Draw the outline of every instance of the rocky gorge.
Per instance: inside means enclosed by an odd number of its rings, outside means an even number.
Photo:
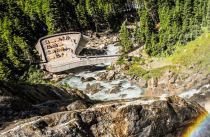
[[[210,0],[0,0],[0,132],[0,137],[210,137],[210,5]]]
[[[79,69],[75,72],[66,72],[62,74],[53,74],[47,73],[42,79],[52,81],[61,87],[56,87],[51,85],[41,84],[13,84],[2,81],[0,87],[0,136],[4,137],[18,136],[55,137],[113,137],[186,137],[185,133],[191,133],[190,127],[195,124],[199,125],[201,122],[196,119],[209,119],[209,112],[210,108],[209,104],[210,98],[210,75],[204,73],[200,70],[195,73],[191,67],[181,73],[175,73],[169,69],[165,71],[160,77],[156,77],[145,79],[135,76],[131,76],[126,73],[132,60],[125,64],[101,64],[94,66]],[[117,36],[101,36],[100,38],[94,37],[82,54],[85,55],[106,54],[110,55],[115,54],[119,51],[119,47],[116,43],[118,40]],[[204,137],[208,136],[208,130],[202,130],[202,132],[198,131],[199,135]],[[210,125],[205,125],[205,129],[209,129]],[[90,51],[89,48],[96,48]]]
[[[66,84],[73,88],[77,88],[84,91],[84,93],[89,95],[90,98],[94,99],[105,100],[109,100],[130,98],[142,96],[168,96],[177,95],[184,98],[189,98],[196,94],[201,94],[203,88],[209,87],[210,81],[210,74],[205,72],[204,70],[200,70],[196,67],[200,64],[195,64],[188,67],[182,70],[177,73],[169,68],[163,71],[161,75],[157,77],[152,77],[148,79],[142,78],[134,75],[132,76],[126,73],[127,71],[132,64],[132,59],[124,64],[109,64],[100,65],[83,70],[74,74],[70,73],[60,75],[51,75],[52,80],[57,81],[55,82],[61,81],[62,84]],[[89,51],[88,55],[105,54],[111,55],[114,54],[119,53],[120,49],[118,48],[121,47],[117,44],[119,39],[117,34],[108,35],[104,34],[98,35],[91,35],[91,41],[87,45],[88,48],[83,51]],[[135,56],[138,54],[134,52],[130,57]],[[107,65],[111,67],[106,70]],[[91,51],[90,49],[96,49]]]

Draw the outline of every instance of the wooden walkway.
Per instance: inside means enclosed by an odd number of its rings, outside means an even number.
[[[42,61],[43,63],[44,61],[42,68],[48,71],[53,73],[57,73],[76,68],[81,67],[93,65],[110,62],[114,62],[118,59],[119,55],[106,55],[100,56],[102,55],[94,56],[79,56],[79,54],[85,46],[89,40],[89,38],[85,36],[78,32],[68,32],[64,33],[61,33],[49,36],[43,37],[39,40],[36,46],[36,48]]]

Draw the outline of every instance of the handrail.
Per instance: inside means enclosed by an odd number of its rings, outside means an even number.
[[[50,64],[47,65],[49,67],[57,68],[57,67],[66,66],[66,65],[75,64],[75,63],[81,63],[81,62],[85,62],[85,61],[91,61],[91,59],[92,59],[93,62],[93,59],[98,59],[98,60],[104,59],[104,60],[108,58],[115,58],[119,56],[107,56],[107,57],[101,57],[101,58],[90,58],[88,59],[88,58],[85,58],[85,60],[78,60],[73,62],[69,62],[64,64],[61,64],[61,65],[50,65]],[[83,59],[84,59],[84,58]]]
[[[82,58],[94,58],[107,57],[111,57],[120,56],[120,54],[115,54],[117,55],[103,55],[89,56],[77,56],[75,57]]]

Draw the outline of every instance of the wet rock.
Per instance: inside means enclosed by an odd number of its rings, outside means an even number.
[[[67,110],[70,111],[82,109],[86,109],[87,107],[87,106],[86,102],[85,102],[81,100],[78,100],[72,103],[67,106]]]
[[[205,87],[202,87],[200,92],[203,93],[205,93],[210,92],[210,86],[206,87],[208,86],[203,86]]]
[[[54,74],[53,73],[52,78],[51,80],[55,82],[59,82],[60,81],[68,76],[67,74],[62,74],[56,75],[58,74]]]
[[[103,89],[103,85],[102,87],[100,83],[95,83],[91,85],[88,83],[86,87],[86,92],[92,95],[95,94]]]
[[[82,79],[82,82],[88,82],[96,80],[95,78],[91,77],[86,78],[82,77],[81,81]]]
[[[15,124],[19,127],[17,129],[15,125],[11,128],[8,128],[7,132],[0,134],[5,137],[21,135],[41,137],[52,136],[79,136],[83,137],[88,136],[99,137],[103,136],[118,137],[131,137],[135,136],[152,137],[180,136],[181,136],[182,132],[187,128],[189,124],[193,123],[198,116],[207,116],[208,114],[202,107],[195,102],[189,102],[182,99],[176,96],[172,96],[164,99],[159,100],[158,98],[145,98],[132,100],[107,102],[98,104],[92,108],[73,111],[68,111],[60,113],[56,113],[35,119],[34,118]],[[37,126],[35,126],[39,128],[34,128],[34,121],[38,121]]]
[[[100,45],[99,46],[100,49],[105,49],[106,45],[107,44],[102,44]]]
[[[119,92],[120,92],[120,87],[121,86],[117,85],[113,87],[111,87],[113,88],[109,90],[110,95],[111,94],[115,94]]]
[[[128,95],[126,94],[121,94],[120,97],[122,98],[124,98]]]
[[[109,71],[106,77],[106,81],[107,79],[109,81],[114,79],[115,75],[115,71],[111,70],[112,71]]]
[[[152,78],[148,80],[148,87],[153,88],[158,86],[158,79],[156,78]]]
[[[103,72],[99,73],[95,76],[97,76],[97,80],[99,81],[103,81],[106,80],[107,73],[106,72]]]
[[[147,81],[143,79],[139,79],[138,81],[138,85],[142,88],[146,88],[147,86]]]

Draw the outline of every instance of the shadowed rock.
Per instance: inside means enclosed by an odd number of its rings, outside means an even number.
[[[65,111],[67,110],[65,106],[69,105],[77,100],[84,100],[82,105],[88,106],[86,101],[88,101],[89,100],[87,96],[82,93],[81,91],[70,89],[66,90],[66,89],[59,88],[49,85],[41,85],[17,84],[19,85],[14,84],[10,84],[6,82],[1,81],[0,90],[0,130],[9,122],[25,118],[36,116],[44,115],[56,112]],[[79,107],[75,107],[71,109],[76,109]]]

